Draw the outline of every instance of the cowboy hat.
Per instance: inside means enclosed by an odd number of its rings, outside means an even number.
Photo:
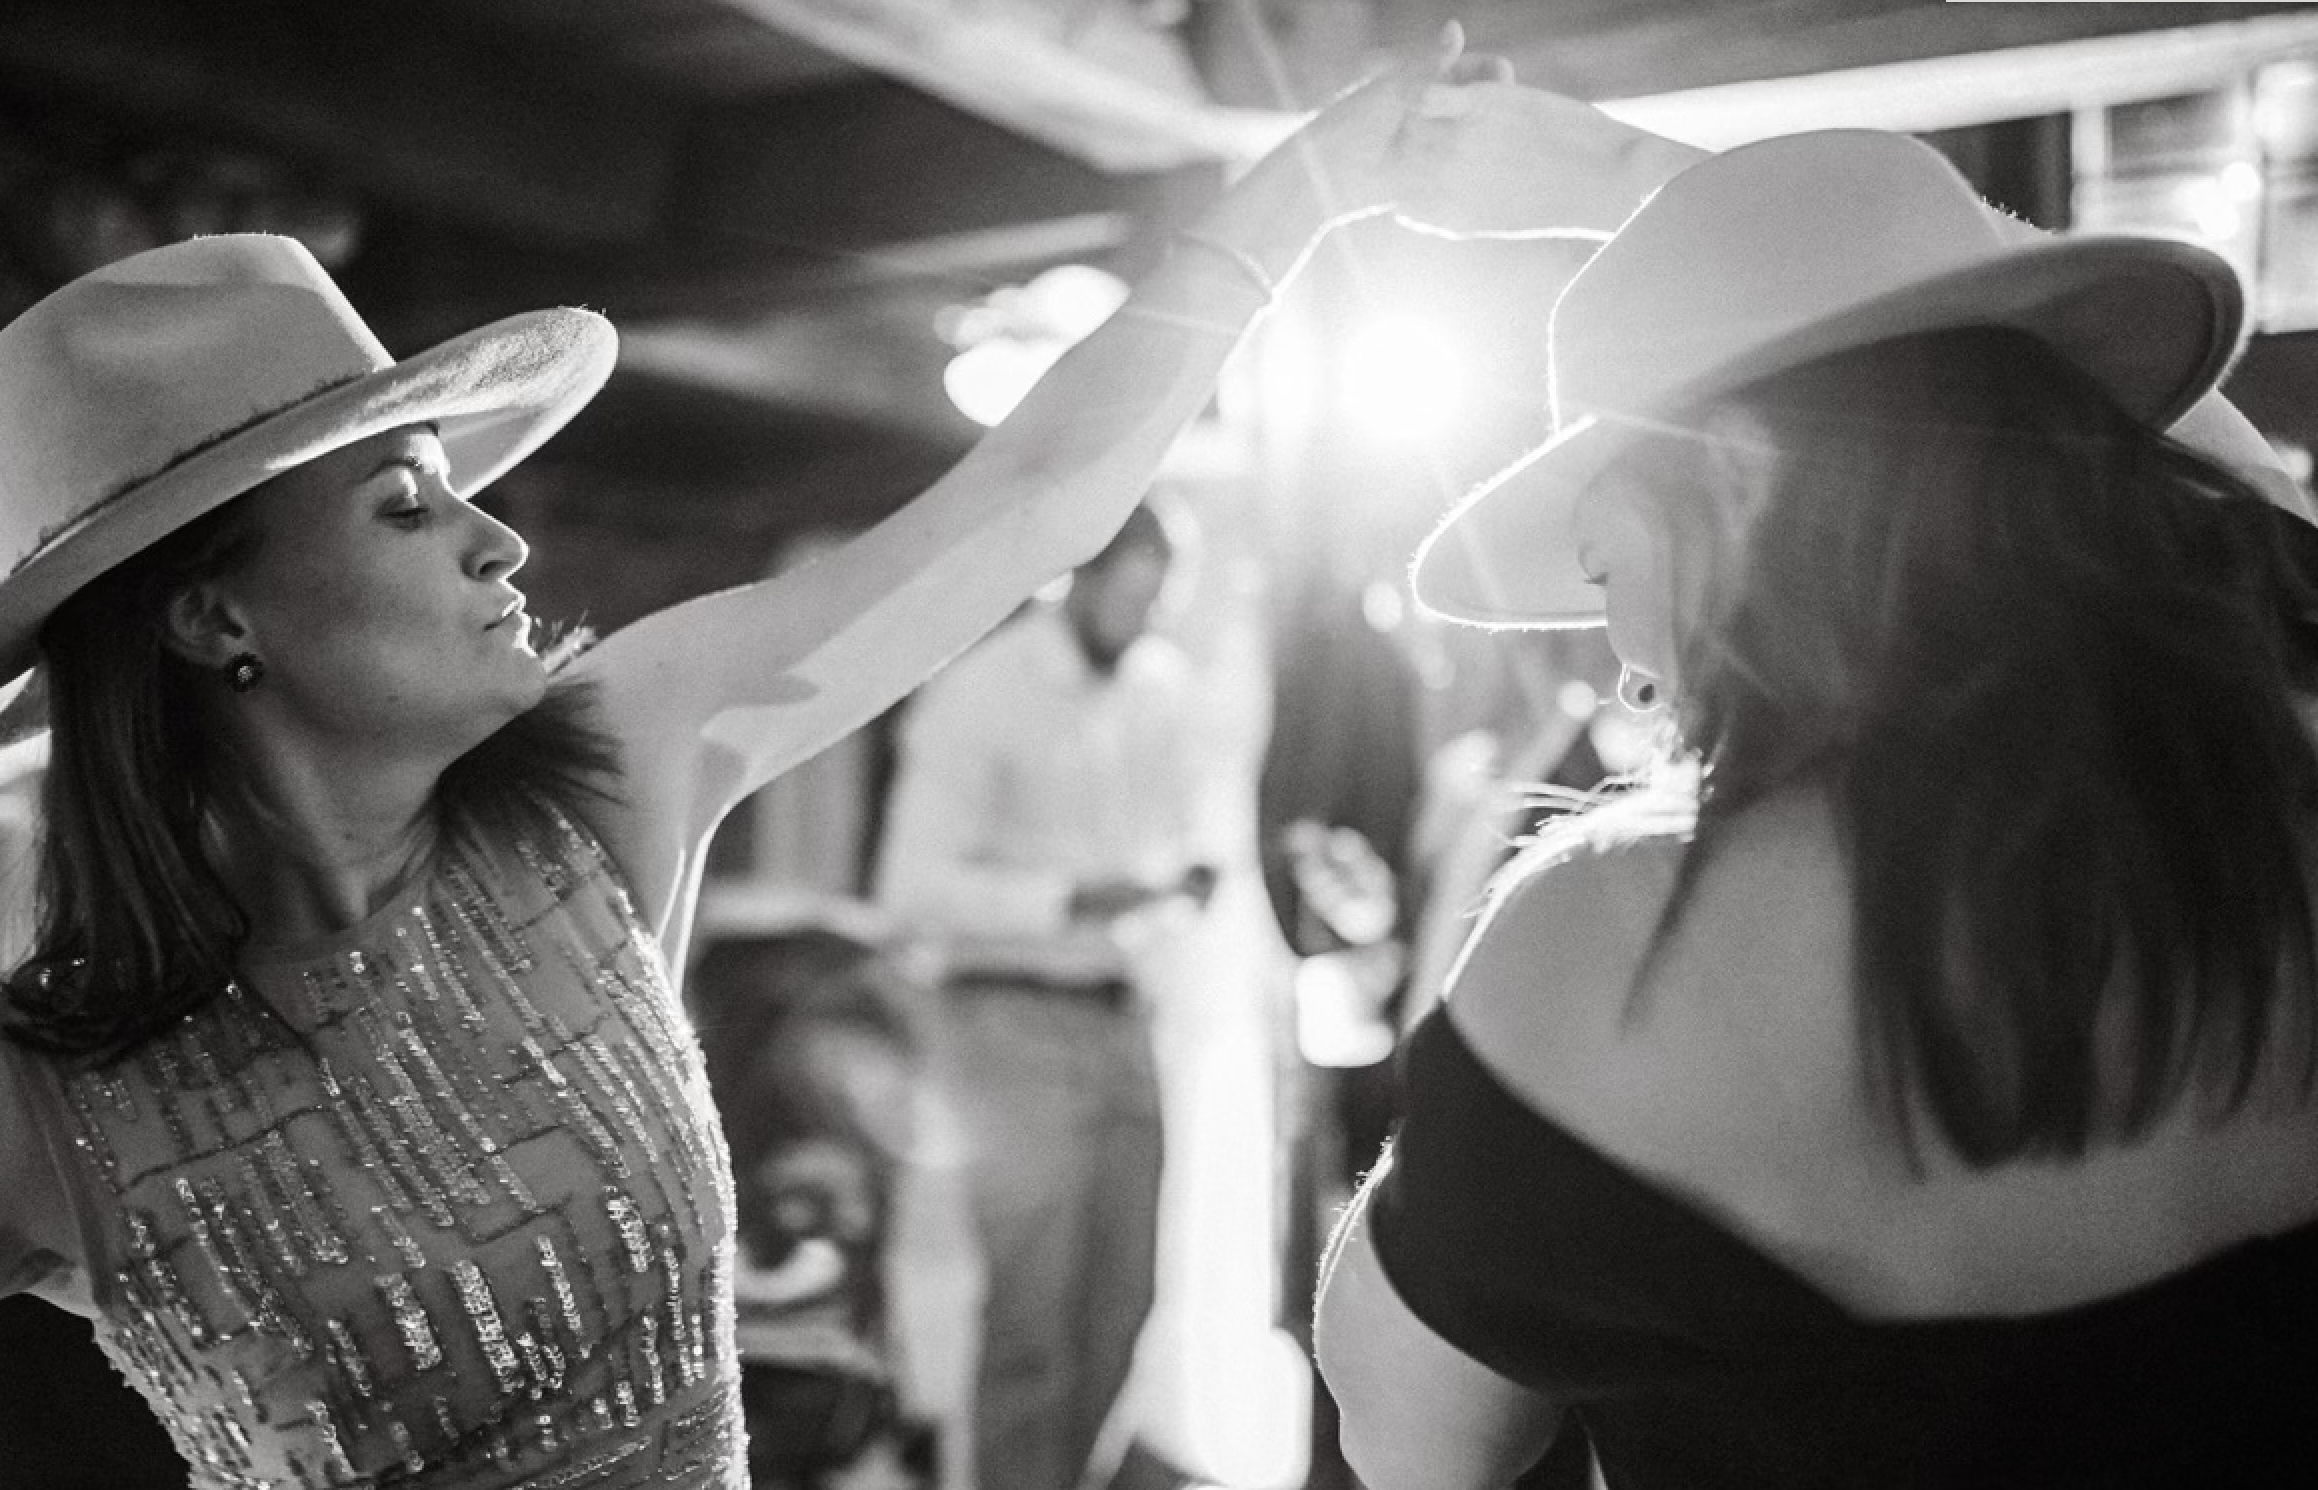
[[[0,329],[0,704],[35,660],[37,632],[55,608],[88,582],[194,518],[304,462],[386,430],[426,422],[440,431],[452,489],[465,496],[488,484],[560,428],[603,385],[616,355],[616,336],[604,318],[583,309],[545,309],[497,321],[397,363],[314,258],[296,239],[264,235],[223,235],[189,240],[130,256],[66,284]]]
[[[1580,571],[1572,522],[1578,493],[1643,430],[1684,408],[1801,363],[1906,334],[1977,324],[2028,331],[2086,372],[2138,420],[2164,429],[2218,383],[2241,343],[2244,291],[2225,259],[2188,243],[2139,236],[2048,238],[1995,212],[1936,150],[1906,135],[1842,129],[1773,139],[1708,158],[1664,184],[1575,275],[1556,303],[1547,333],[1553,437],[1462,500],[1418,549],[1411,578],[1420,605],[1446,619],[1495,628],[1599,625],[1603,594]]]

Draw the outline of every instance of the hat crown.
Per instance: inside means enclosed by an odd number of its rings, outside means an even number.
[[[92,272],[42,299],[0,330],[0,576],[20,568],[49,541],[100,505],[202,448],[331,386],[392,365],[392,359],[308,250],[293,238],[226,234],[151,249]]]
[[[1557,426],[1589,413],[1638,408],[1705,369],[1720,367],[1837,313],[2006,253],[2006,235],[1969,184],[1938,151],[1908,136],[1861,130],[1779,138],[1731,151],[1666,183],[1572,280],[1555,305],[1549,332],[1552,409]]]
[[[2245,290],[2228,262],[2208,249],[2170,238],[2133,235],[2051,238],[1988,207],[1938,151],[1904,135],[1834,129],[1764,141],[1710,157],[1667,182],[1570,280],[1556,303],[1547,338],[1553,437],[1469,493],[1426,540],[1415,561],[1415,593],[1432,613],[1484,626],[1599,625],[1604,599],[1576,561],[1577,497],[1640,431],[1687,408],[1803,364],[1896,338],[1974,325],[2033,336],[2097,383],[2126,413],[2154,428],[2167,428],[2221,380],[2244,330]]]

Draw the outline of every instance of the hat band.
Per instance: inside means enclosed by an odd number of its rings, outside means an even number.
[[[39,530],[31,548],[11,566],[6,577],[11,579],[43,555],[68,534],[143,487],[204,452],[316,398],[366,377],[379,369],[361,369],[324,380],[305,393],[275,406],[258,412],[175,453],[149,472],[127,479],[87,507]]]

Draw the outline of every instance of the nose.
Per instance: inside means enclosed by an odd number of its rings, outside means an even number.
[[[528,544],[515,529],[479,508],[468,506],[476,529],[469,550],[468,572],[476,579],[487,581],[503,579],[518,571],[528,559]]]

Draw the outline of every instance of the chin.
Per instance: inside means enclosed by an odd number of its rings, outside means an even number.
[[[544,698],[549,686],[549,675],[545,666],[535,655],[525,652],[517,660],[517,666],[506,690],[506,698],[510,706],[507,717],[512,718],[534,707]]]
[[[548,689],[548,673],[535,657],[525,654],[500,660],[465,690],[467,701],[461,711],[470,724],[469,732],[479,741],[537,705]]]

